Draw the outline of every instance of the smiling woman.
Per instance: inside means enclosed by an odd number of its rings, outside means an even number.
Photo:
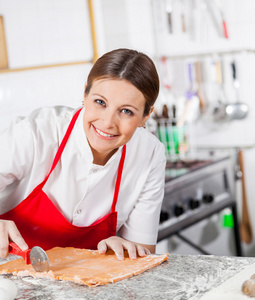
[[[130,257],[135,258],[155,251],[160,211],[164,190],[165,158],[164,153],[165,149],[158,139],[142,127],[151,114],[159,89],[159,82],[156,69],[151,59],[143,53],[127,49],[118,49],[101,56],[92,68],[85,86],[84,107],[77,110],[65,107],[40,108],[27,117],[17,119],[10,128],[3,131],[0,136],[0,154],[4,159],[0,167],[0,256],[5,257],[8,253],[9,238],[23,249],[37,245],[46,250],[56,246],[63,247],[71,246],[79,248],[98,249],[101,254],[111,248],[119,259],[124,259],[124,250],[127,250]]]
[[[150,115],[144,116],[145,98],[139,90],[126,80],[106,79],[101,79],[96,81],[95,81],[90,91],[90,93],[86,94],[84,104],[85,108],[84,117],[84,129],[94,157],[94,163],[104,165],[108,160],[118,149],[129,141],[137,128],[142,126]]]
[[[153,109],[153,105],[159,93],[159,78],[154,64],[149,57],[137,51],[128,49],[120,49],[111,51],[99,58],[88,76],[88,81],[85,87],[85,95],[84,106],[86,107],[84,117],[84,127],[87,138],[93,153],[95,163],[104,165],[111,156],[117,151],[119,147],[127,143],[131,138],[137,127],[142,127],[149,117]]]

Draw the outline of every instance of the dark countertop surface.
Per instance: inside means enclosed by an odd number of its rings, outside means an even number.
[[[255,262],[255,258],[245,257],[235,257],[184,255],[170,255],[168,261],[143,273],[128,279],[102,286],[91,288],[70,282],[57,281],[53,281],[49,279],[37,279],[30,277],[19,278],[15,276],[5,275],[0,275],[0,278],[8,278],[14,281],[18,289],[18,296],[14,299],[20,299],[25,300],[30,299],[37,300],[41,299],[45,300],[86,299],[102,299],[106,300],[125,299],[159,299],[190,300],[199,299],[204,293],[209,291]],[[6,259],[1,259],[0,264],[9,260],[17,258],[11,255]]]

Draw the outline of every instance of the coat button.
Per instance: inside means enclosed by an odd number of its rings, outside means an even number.
[[[82,212],[81,208],[80,210],[79,208],[77,211],[77,214],[81,214]]]

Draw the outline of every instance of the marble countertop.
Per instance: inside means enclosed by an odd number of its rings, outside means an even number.
[[[91,288],[70,282],[54,281],[47,279],[35,279],[31,277],[27,277],[19,278],[15,276],[5,275],[0,276],[10,279],[14,281],[18,289],[18,296],[14,299],[19,299],[26,300],[30,299],[37,300],[57,300],[74,299],[78,300],[85,299],[102,299],[106,300],[125,299],[154,299],[193,300],[198,299],[205,293],[216,287],[223,282],[240,272],[248,266],[255,262],[255,258],[247,257],[232,257],[193,255],[170,255],[168,261],[143,273],[128,279],[102,286]],[[10,255],[7,259],[0,260],[0,264],[12,259],[18,258]]]

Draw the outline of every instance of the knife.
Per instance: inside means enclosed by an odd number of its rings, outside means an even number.
[[[169,33],[173,34],[171,33],[173,33],[172,20],[172,0],[167,0],[166,5],[167,20],[168,22],[168,29]]]
[[[27,264],[31,264],[36,272],[48,272],[49,270],[49,260],[47,255],[45,251],[40,247],[36,246],[30,249],[24,250],[26,251],[21,250],[19,246],[16,244],[10,241],[9,246],[9,253],[15,255],[22,256]]]

